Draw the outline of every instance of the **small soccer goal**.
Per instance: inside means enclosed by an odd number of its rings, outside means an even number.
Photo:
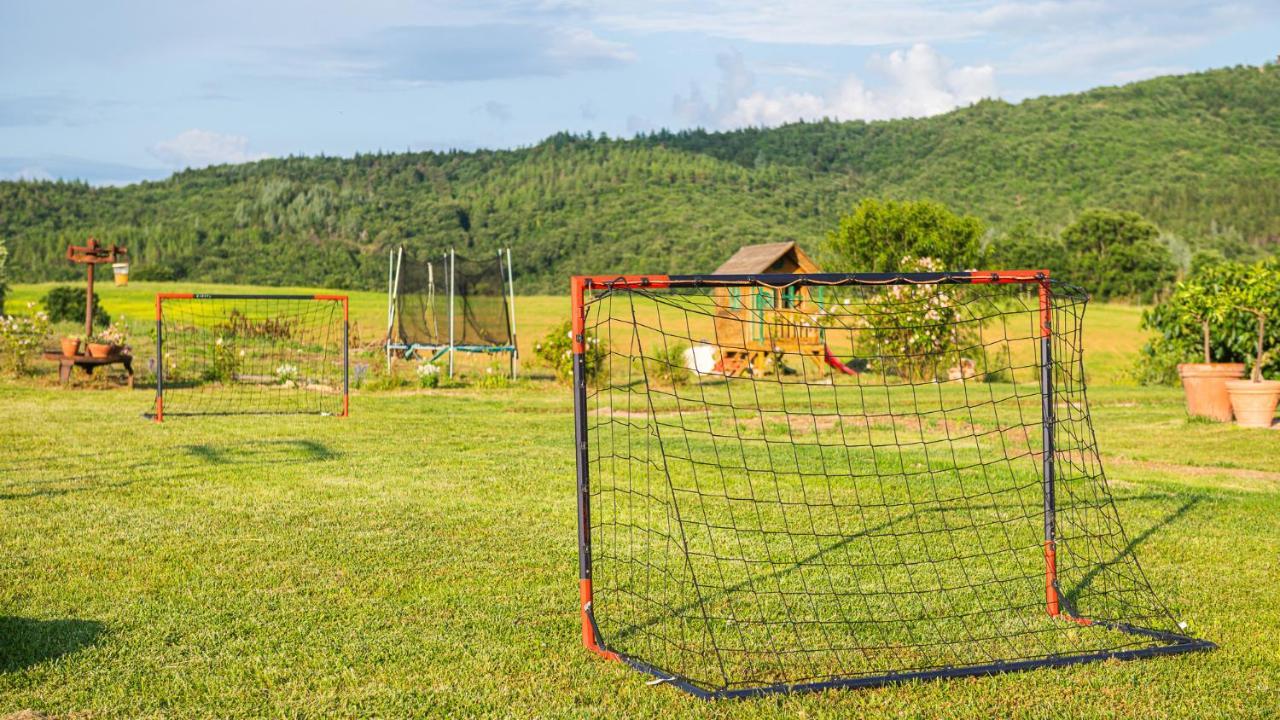
[[[197,294],[161,293],[156,296],[156,394],[153,418],[158,421],[177,415],[309,414],[344,416],[348,413],[349,360],[348,353],[348,298],[341,295]]]
[[[1082,329],[1087,294],[1040,271],[863,274],[574,277],[572,318],[582,641],[588,648],[699,696],[713,698],[963,676],[1214,648],[1187,633],[1142,572],[1102,469],[1085,394]]]
[[[478,259],[463,257],[451,249],[433,260],[420,258],[400,248],[390,254],[389,262],[386,351],[389,368],[393,356],[422,359],[428,362],[445,361],[449,377],[454,376],[456,353],[508,356],[510,377],[515,378],[518,371],[518,352],[516,338],[514,285],[510,249],[499,250],[494,254]]]

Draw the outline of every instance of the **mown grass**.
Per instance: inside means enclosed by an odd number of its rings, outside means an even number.
[[[0,711],[83,712],[95,717],[357,716],[670,717],[843,717],[869,714],[960,717],[1185,717],[1274,715],[1280,686],[1280,608],[1273,601],[1280,531],[1280,435],[1185,421],[1178,392],[1163,389],[1103,388],[1092,391],[1099,440],[1132,545],[1156,589],[1195,633],[1222,645],[1213,653],[992,677],[709,705],[667,688],[646,686],[640,673],[594,658],[579,646],[570,403],[565,387],[536,383],[501,391],[452,390],[407,394],[356,394],[351,418],[207,418],[154,425],[138,418],[148,404],[145,393],[60,391],[0,384],[0,638]]]

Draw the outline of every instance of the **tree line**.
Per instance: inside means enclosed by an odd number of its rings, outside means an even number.
[[[571,273],[709,272],[741,245],[792,238],[813,249],[868,197],[888,201],[928,198],[981,223],[981,242],[995,262],[1052,267],[1069,277],[1103,259],[1119,269],[1094,291],[1109,297],[1150,297],[1175,274],[1216,258],[1245,260],[1274,253],[1280,234],[1280,69],[1270,66],[1224,69],[1012,104],[990,100],[939,117],[881,122],[814,122],[727,132],[660,132],[627,139],[560,133],[532,147],[499,151],[363,154],[348,158],[293,157],[180,172],[162,181],[99,189],[77,182],[0,182],[0,236],[8,240],[11,283],[78,278],[62,254],[89,235],[129,247],[135,278],[374,289],[384,286],[387,253],[401,244],[424,255],[454,247],[465,256],[512,246],[519,292],[562,292]],[[1100,237],[1113,237],[1086,247],[1077,244]],[[839,263],[819,251],[821,263]]]

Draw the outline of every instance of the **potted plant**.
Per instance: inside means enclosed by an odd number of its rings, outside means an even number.
[[[1280,398],[1280,381],[1263,379],[1263,369],[1272,354],[1266,348],[1267,322],[1280,313],[1280,263],[1273,260],[1255,263],[1231,292],[1232,305],[1238,310],[1252,315],[1256,322],[1255,354],[1250,379],[1227,381],[1227,388],[1238,425],[1248,427],[1270,427]]]
[[[1187,326],[1199,326],[1202,341],[1203,363],[1180,363],[1177,367],[1184,391],[1188,415],[1205,417],[1224,422],[1232,420],[1232,408],[1226,385],[1228,381],[1244,378],[1245,363],[1214,362],[1212,356],[1211,327],[1222,321],[1230,308],[1227,290],[1223,282],[1227,278],[1225,273],[1209,271],[1203,278],[1179,282],[1168,302],[1170,310]]]
[[[64,336],[60,342],[62,354],[67,357],[74,357],[79,354],[79,350],[81,342],[80,338],[76,336]]]
[[[123,325],[118,322],[112,324],[100,334],[99,338],[110,345],[109,355],[115,355],[123,351],[128,339],[127,330]]]
[[[87,346],[88,353],[90,357],[100,359],[110,357],[113,351],[111,340],[101,334],[95,334],[88,339]]]

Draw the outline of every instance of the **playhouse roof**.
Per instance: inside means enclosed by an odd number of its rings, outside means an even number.
[[[801,249],[794,241],[781,242],[744,246],[713,272],[718,275],[729,274],[751,274],[768,272],[782,259],[790,253],[799,272],[816,272],[820,269]]]

